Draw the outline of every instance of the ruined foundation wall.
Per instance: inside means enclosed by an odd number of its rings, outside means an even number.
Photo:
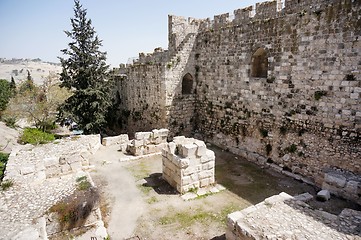
[[[276,2],[262,4],[260,10],[256,9],[252,18],[252,8],[235,10],[235,19],[231,20],[228,14],[216,16],[213,22],[209,20],[202,24],[196,42],[196,49],[198,74],[196,114],[198,131],[205,134],[207,139],[220,146],[259,162],[274,162],[285,170],[308,176],[320,186],[323,180],[323,169],[335,167],[361,174],[361,139],[361,71],[360,52],[361,46],[360,1],[350,1],[317,2],[311,7],[297,6],[293,12],[287,0],[284,10],[278,11]],[[267,77],[252,77],[252,55],[260,48],[264,49],[268,60]]]

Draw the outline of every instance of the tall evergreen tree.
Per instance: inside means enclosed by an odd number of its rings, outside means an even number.
[[[106,53],[99,50],[102,45],[102,41],[98,37],[92,25],[91,19],[87,19],[87,10],[83,8],[79,1],[75,0],[74,12],[75,16],[71,19],[72,31],[65,31],[66,35],[73,40],[68,45],[67,49],[61,50],[63,54],[68,58],[59,57],[62,67],[62,72],[60,78],[61,86],[73,90],[73,95],[66,100],[64,104],[60,107],[60,113],[59,117],[72,117],[84,131],[86,133],[99,133],[106,123],[106,115],[111,102],[109,82],[107,79],[107,71],[109,66],[106,63]]]

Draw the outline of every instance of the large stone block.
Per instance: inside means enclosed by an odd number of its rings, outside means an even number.
[[[61,164],[59,162],[59,157],[58,157],[52,156],[54,157],[50,157],[44,158],[44,164],[46,168],[49,167],[56,165],[57,165]]]
[[[129,138],[127,134],[123,134],[121,135],[109,137],[104,137],[102,140],[102,145],[107,146],[109,146],[119,144],[125,143],[129,141]]]
[[[182,145],[180,155],[184,157],[194,158],[196,157],[197,145],[196,145],[192,143],[193,144],[190,144]]]
[[[343,176],[339,174],[335,173],[325,173],[324,178],[325,182],[333,186],[337,187],[342,188],[346,186],[346,177]]]
[[[152,133],[150,132],[136,132],[135,135],[135,140],[142,140],[147,139],[147,140],[151,138]]]

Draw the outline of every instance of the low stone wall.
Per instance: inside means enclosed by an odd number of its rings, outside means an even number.
[[[6,191],[2,191],[0,195],[0,239],[47,239],[45,230],[45,219],[40,217],[52,206],[56,203],[70,196],[75,190],[77,186],[76,180],[80,177],[85,175],[84,169],[88,169],[91,156],[100,146],[100,135],[89,135],[57,140],[53,143],[35,146],[31,145],[20,145],[13,149],[8,160],[4,181],[8,180],[13,182],[13,186]]]
[[[100,142],[100,135],[82,135],[71,139],[64,139],[56,141],[55,144],[47,144],[37,147],[31,146],[33,145],[20,146],[11,152],[7,165],[4,180],[8,179],[24,181],[43,181],[44,179],[77,172],[89,166],[89,157],[98,150],[101,145]]]
[[[127,147],[126,151],[130,154],[136,156],[146,155],[148,154],[160,152],[167,142],[167,139],[169,131],[168,129],[155,129],[151,131],[153,132],[139,132],[135,133],[135,139],[131,140],[130,144],[127,145]]]
[[[360,239],[361,235],[359,228],[361,221],[361,212],[350,209],[344,209],[338,216],[319,210],[312,209],[306,202],[314,197],[308,193],[293,197],[285,193],[281,193],[271,197],[258,204],[237,212],[232,213],[227,216],[227,221],[226,240],[233,240],[270,239],[312,239],[316,240],[331,239]]]
[[[127,144],[129,143],[129,139],[128,134],[121,134],[121,135],[109,137],[104,137],[102,140],[102,145],[107,146],[118,145],[122,146],[123,144]],[[122,150],[122,147],[121,148]]]
[[[213,151],[207,149],[205,143],[202,141],[191,138],[186,138],[183,136],[173,138],[175,139],[171,142],[162,150],[163,168],[163,178],[172,186],[178,190],[182,194],[192,189],[203,188],[215,183],[215,155]]]
[[[330,169],[325,172],[322,185],[322,189],[326,189],[330,191],[334,195],[340,196],[353,201],[361,205],[361,176],[353,174],[353,173],[338,169]]]

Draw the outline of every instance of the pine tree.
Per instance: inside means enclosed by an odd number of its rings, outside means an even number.
[[[71,19],[72,31],[65,31],[66,35],[73,40],[68,44],[68,48],[60,51],[68,58],[59,57],[62,67],[62,72],[60,78],[61,86],[73,90],[73,95],[67,99],[63,105],[59,109],[60,111],[59,118],[69,117],[73,118],[84,131],[84,133],[99,133],[106,123],[106,115],[111,102],[109,82],[107,76],[108,65],[106,65],[106,53],[99,50],[102,45],[102,41],[98,37],[91,23],[91,19],[87,19],[87,10],[82,7],[78,0],[75,0],[74,12],[75,17]]]

